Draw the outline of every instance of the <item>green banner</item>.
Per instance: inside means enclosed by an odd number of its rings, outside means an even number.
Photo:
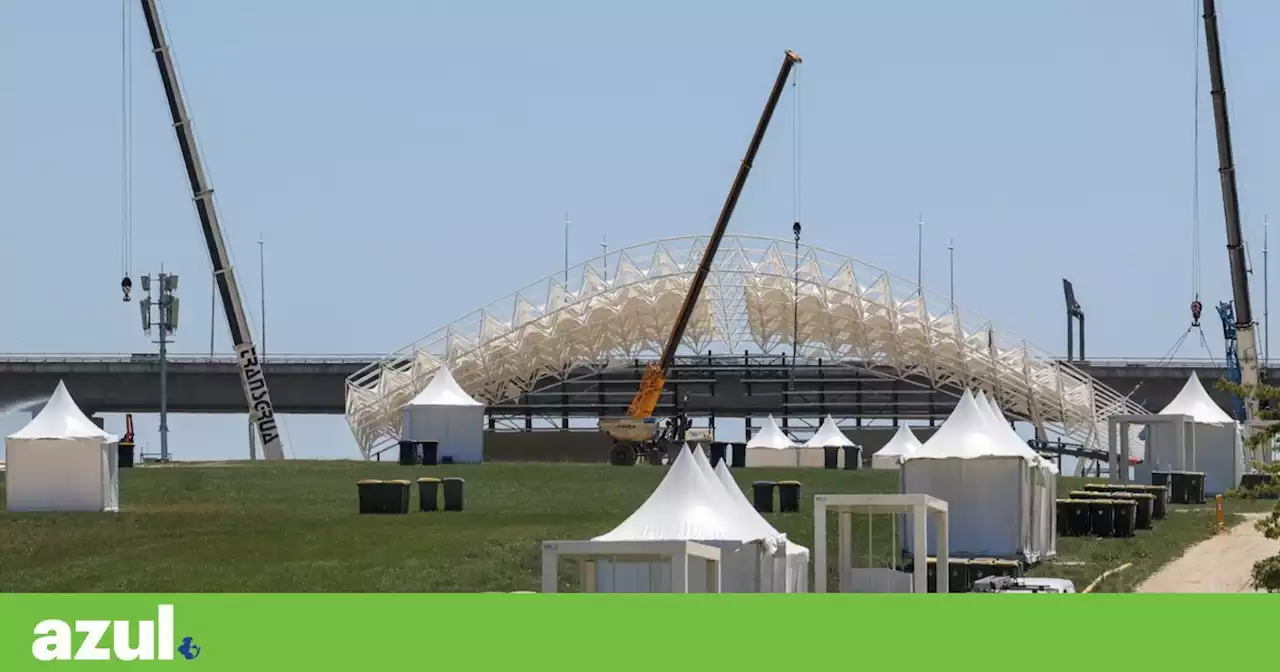
[[[771,666],[822,665],[827,669],[870,663],[904,669],[978,664],[982,670],[1061,668],[1175,665],[1177,669],[1238,664],[1254,667],[1271,663],[1265,649],[1280,602],[1266,594],[1228,596],[1122,595],[1029,596],[1023,595],[403,595],[137,595],[0,595],[0,671],[39,669],[52,663],[93,661],[98,668],[141,663],[197,666],[219,670],[370,669],[371,664],[386,663],[452,671],[546,667],[569,669],[681,669],[694,664]]]

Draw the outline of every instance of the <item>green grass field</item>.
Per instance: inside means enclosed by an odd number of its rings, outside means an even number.
[[[0,592],[453,592],[536,590],[542,540],[586,539],[612,529],[645,500],[665,470],[569,464],[489,464],[477,466],[405,467],[385,463],[295,461],[279,464],[238,462],[122,470],[121,477],[122,512],[115,515],[71,514],[0,514]],[[1173,513],[1153,531],[1128,539],[1059,539],[1059,561],[1035,568],[1035,575],[1070,577],[1080,589],[1106,569],[1131,561],[1135,566],[1098,588],[1105,591],[1128,591],[1153,571],[1212,533],[1213,507],[1199,507],[1191,512]],[[355,481],[365,478],[416,480],[417,476],[459,476],[467,479],[465,513],[418,513],[416,493],[408,516],[358,516]],[[746,489],[752,480],[797,479],[804,483],[801,513],[769,516],[771,522],[796,542],[813,547],[812,494],[896,491],[896,472],[754,469],[734,474]],[[871,521],[872,562],[887,567],[891,553],[891,518],[879,515]],[[854,516],[854,553],[860,566],[867,562],[868,517]],[[1064,478],[1062,492],[1085,481]],[[1234,501],[1231,506],[1265,506]]]

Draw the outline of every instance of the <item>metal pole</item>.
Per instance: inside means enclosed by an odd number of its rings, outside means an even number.
[[[1264,318],[1263,331],[1263,356],[1265,365],[1269,367],[1269,344],[1270,340],[1269,321],[1269,286],[1268,243],[1268,217],[1264,213],[1264,238],[1263,255],[1264,267],[1263,271],[1264,281],[1264,303],[1263,314]]]
[[[260,330],[262,334],[262,341],[259,353],[260,361],[265,361],[267,352],[266,313],[265,288],[265,270],[264,241],[261,234],[259,239],[260,263]]]
[[[948,249],[949,269],[950,282],[949,287],[949,300],[952,305],[953,310],[954,308],[954,248],[953,239],[949,239]]]
[[[168,286],[168,275],[162,272],[158,276],[160,287],[160,300],[158,305],[159,321],[160,397],[160,423],[159,427],[160,437],[161,462],[169,462],[167,415],[168,411],[167,394],[167,378],[168,372],[167,351],[169,320],[169,303],[171,295]]]
[[[603,279],[607,284],[608,280],[608,270],[607,259],[608,251],[607,234],[602,236],[601,249],[602,247],[602,261]]]
[[[917,270],[917,288],[919,295],[923,298],[922,270],[923,262],[923,216],[921,212],[918,221]]]
[[[565,213],[564,228],[564,279],[566,291],[568,290],[569,275],[568,271],[569,267],[569,229],[570,221],[568,213]]]

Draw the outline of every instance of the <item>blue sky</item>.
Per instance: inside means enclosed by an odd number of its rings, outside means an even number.
[[[785,48],[804,56],[800,85],[804,239],[909,277],[915,273],[916,217],[926,218],[925,285],[947,291],[946,240],[955,237],[957,302],[1052,351],[1064,351],[1060,278],[1070,277],[1088,314],[1090,356],[1161,356],[1186,328],[1190,316],[1194,66],[1201,63],[1200,202],[1203,301],[1208,307],[1231,296],[1203,48],[1196,50],[1198,3],[1191,0],[1016,2],[648,2],[644,3],[226,0],[216,3],[163,3],[169,32],[250,313],[258,320],[258,236],[266,239],[269,348],[274,353],[382,353],[561,267],[563,213],[571,216],[571,257],[595,255],[603,235],[615,246],[710,230]],[[118,0],[17,0],[0,4],[0,277],[7,287],[0,351],[129,353],[152,349],[138,329],[136,306],[119,302],[121,219],[121,9]],[[133,275],[164,267],[182,275],[183,321],[177,352],[209,351],[209,269],[139,10],[129,2],[133,20]],[[1273,204],[1279,139],[1268,123],[1278,103],[1272,64],[1280,61],[1280,4],[1224,0],[1219,9],[1242,209],[1255,263],[1254,306],[1261,320],[1262,220]],[[731,226],[733,232],[790,237],[792,102],[784,99]],[[182,458],[243,455],[243,417],[174,417],[172,444]],[[356,454],[343,419],[289,418],[284,427],[299,458]],[[1206,333],[1217,357],[1222,339],[1210,307]],[[138,418],[140,440],[154,442],[154,418]],[[219,310],[215,348],[231,352]],[[1191,342],[1181,356],[1210,354]]]

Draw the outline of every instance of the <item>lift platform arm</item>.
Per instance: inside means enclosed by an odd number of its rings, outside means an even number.
[[[725,201],[713,232],[708,242],[659,360],[648,365],[642,378],[639,390],[629,405],[628,416],[637,420],[650,417],[657,406],[676,353],[712,265],[715,257],[767,129],[794,65],[801,63],[801,58],[789,49],[785,54],[781,67],[753,136]]]

